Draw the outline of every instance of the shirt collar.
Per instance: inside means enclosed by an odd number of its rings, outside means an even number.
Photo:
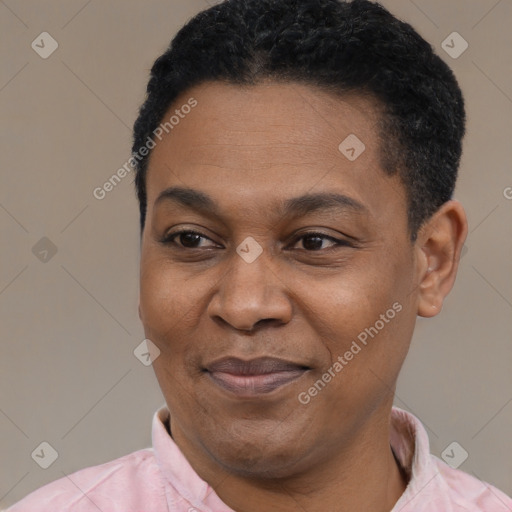
[[[397,407],[393,407],[391,413],[390,444],[398,460],[408,477],[409,481],[405,491],[396,504],[392,512],[414,505],[414,500],[430,486],[433,490],[439,485],[438,470],[431,458],[428,435],[421,423],[414,415]],[[175,489],[179,495],[196,507],[203,507],[206,501],[213,510],[231,511],[220,499],[208,483],[199,477],[169,434],[167,427],[170,415],[168,408],[165,404],[154,414],[152,428],[152,441],[156,459],[166,483]],[[173,504],[176,499],[168,497]],[[420,503],[424,499],[419,497]]]
[[[169,425],[170,412],[165,404],[155,414],[153,418],[152,431],[152,443],[156,459],[163,477],[166,482],[166,487],[169,485],[175,489],[179,495],[192,504],[200,502],[205,498],[208,491],[208,484],[198,476],[168,432],[166,425]],[[168,500],[174,502],[176,499],[168,494]]]
[[[390,512],[409,511],[421,512],[425,510],[430,510],[432,498],[436,500],[435,504],[438,510],[445,512],[452,512],[453,508],[447,496],[446,484],[440,474],[435,460],[430,453],[429,439],[426,431],[419,419],[412,414],[397,407],[393,407],[391,413],[390,444],[398,460],[408,477],[408,484],[404,492]]]

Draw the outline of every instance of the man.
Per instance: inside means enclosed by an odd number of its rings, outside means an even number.
[[[142,231],[139,314],[155,357],[153,365],[167,405],[154,414],[153,446],[108,463],[80,471],[40,489],[9,509],[13,511],[260,511],[511,511],[512,501],[499,490],[449,466],[429,454],[427,433],[415,416],[391,406],[397,378],[409,347],[417,316],[436,316],[454,283],[468,224],[462,206],[452,199],[465,127],[464,99],[451,71],[409,24],[402,23],[377,4],[360,0],[229,0],[195,16],[178,34],[167,51],[153,65],[146,99],[135,124],[133,152]]]

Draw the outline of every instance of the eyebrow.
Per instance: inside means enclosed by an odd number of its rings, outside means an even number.
[[[288,199],[280,203],[272,209],[281,217],[292,216],[300,217],[314,212],[328,210],[348,210],[360,214],[367,214],[368,210],[364,205],[355,199],[343,194],[335,193],[309,193],[297,197]],[[171,187],[162,191],[158,196],[155,202],[155,206],[168,201],[175,202],[186,207],[204,212],[210,215],[221,216],[218,206],[210,196],[203,192],[194,189],[183,187]]]

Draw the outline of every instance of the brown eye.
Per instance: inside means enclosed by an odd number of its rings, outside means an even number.
[[[202,234],[201,233],[189,230],[182,230],[167,235],[160,241],[165,245],[174,245],[180,248],[192,249],[196,249],[204,247],[210,247],[218,245]],[[201,244],[202,241],[211,242],[211,246],[205,243]]]
[[[184,247],[193,248],[197,247],[197,246],[200,241],[202,237],[199,235],[195,233],[189,232],[185,232],[179,234],[178,238],[180,242]]]
[[[304,237],[303,238],[303,247],[307,250],[317,250],[322,249],[322,245],[324,240],[324,237],[322,237],[314,235],[309,235]]]
[[[323,249],[329,249],[342,246],[350,246],[350,243],[347,241],[339,239],[326,235],[322,233],[308,233],[303,235],[296,239],[295,244],[302,241],[302,249],[309,251],[319,251]]]

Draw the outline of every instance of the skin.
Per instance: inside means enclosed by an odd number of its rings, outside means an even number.
[[[341,98],[308,85],[271,82],[245,87],[209,82],[193,88],[177,99],[170,112],[194,97],[199,104],[152,150],[147,175],[147,218],[142,238],[139,313],[147,336],[162,352],[152,365],[171,413],[171,435],[197,473],[212,486],[220,498],[235,511],[390,511],[406,487],[389,445],[390,414],[397,377],[408,350],[417,315],[431,317],[438,313],[455,280],[460,252],[468,229],[463,207],[456,201],[447,201],[421,229],[414,244],[408,231],[406,193],[399,177],[385,175],[379,163],[378,105],[370,99],[350,94]],[[299,363],[310,368],[299,379],[258,397],[236,397],[214,384],[203,367],[226,355],[246,360],[267,355]],[[311,388],[367,327],[371,326],[397,302],[403,307],[308,404],[300,403],[297,396]],[[342,206],[286,215],[279,207],[288,199],[312,193],[339,193],[361,203],[363,210]],[[170,187],[190,188],[208,195],[216,205],[216,213],[157,196]],[[338,150],[339,143],[353,132],[365,145],[365,151],[351,162]],[[250,235],[262,248],[261,256],[249,264],[235,250]],[[181,228],[200,232],[200,237],[178,236],[164,244],[161,239]],[[303,236],[314,231],[341,241],[341,246],[329,239]]]

